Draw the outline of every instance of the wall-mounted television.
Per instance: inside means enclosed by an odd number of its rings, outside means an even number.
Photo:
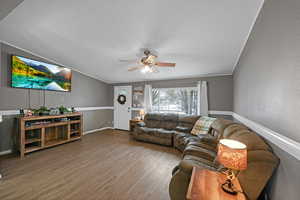
[[[21,56],[13,55],[12,58],[12,87],[17,88],[42,89],[41,90],[65,91],[71,91],[71,85],[72,73],[71,69],[51,64],[27,58]]]

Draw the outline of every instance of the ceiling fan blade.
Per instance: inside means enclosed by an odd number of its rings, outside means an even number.
[[[130,63],[138,63],[139,61],[139,59],[119,59],[119,62]]]
[[[144,66],[135,66],[137,67],[132,67],[128,68],[128,71],[132,71],[144,68]]]
[[[170,63],[160,62],[156,62],[155,65],[161,67],[175,67],[176,65],[176,63]]]

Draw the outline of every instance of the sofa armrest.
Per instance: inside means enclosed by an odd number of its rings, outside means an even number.
[[[178,126],[174,129],[179,132],[190,133],[191,132],[191,128],[180,126]]]
[[[139,127],[145,127],[147,125],[143,122],[138,122],[136,125]]]

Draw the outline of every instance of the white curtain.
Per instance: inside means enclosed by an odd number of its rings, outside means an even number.
[[[152,86],[150,85],[145,85],[144,94],[144,107],[145,113],[151,112],[152,110]]]
[[[198,115],[204,116],[208,116],[208,103],[207,86],[207,81],[199,81],[197,85],[198,99],[197,105],[198,107]]]

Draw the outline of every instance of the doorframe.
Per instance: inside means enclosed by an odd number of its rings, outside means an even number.
[[[132,93],[133,95],[132,87],[133,89],[132,85],[126,85],[122,86],[114,86],[114,99],[113,97],[114,105],[113,103],[114,108],[113,125],[114,129],[118,129],[117,127],[117,123],[119,119],[117,118],[119,117],[118,114],[118,110],[116,104],[117,106],[117,92],[116,88],[120,89],[118,88],[130,87],[131,91],[131,102],[128,103],[130,103],[129,108],[130,106],[130,120],[132,117]],[[128,122],[128,127],[129,125],[129,120]]]

